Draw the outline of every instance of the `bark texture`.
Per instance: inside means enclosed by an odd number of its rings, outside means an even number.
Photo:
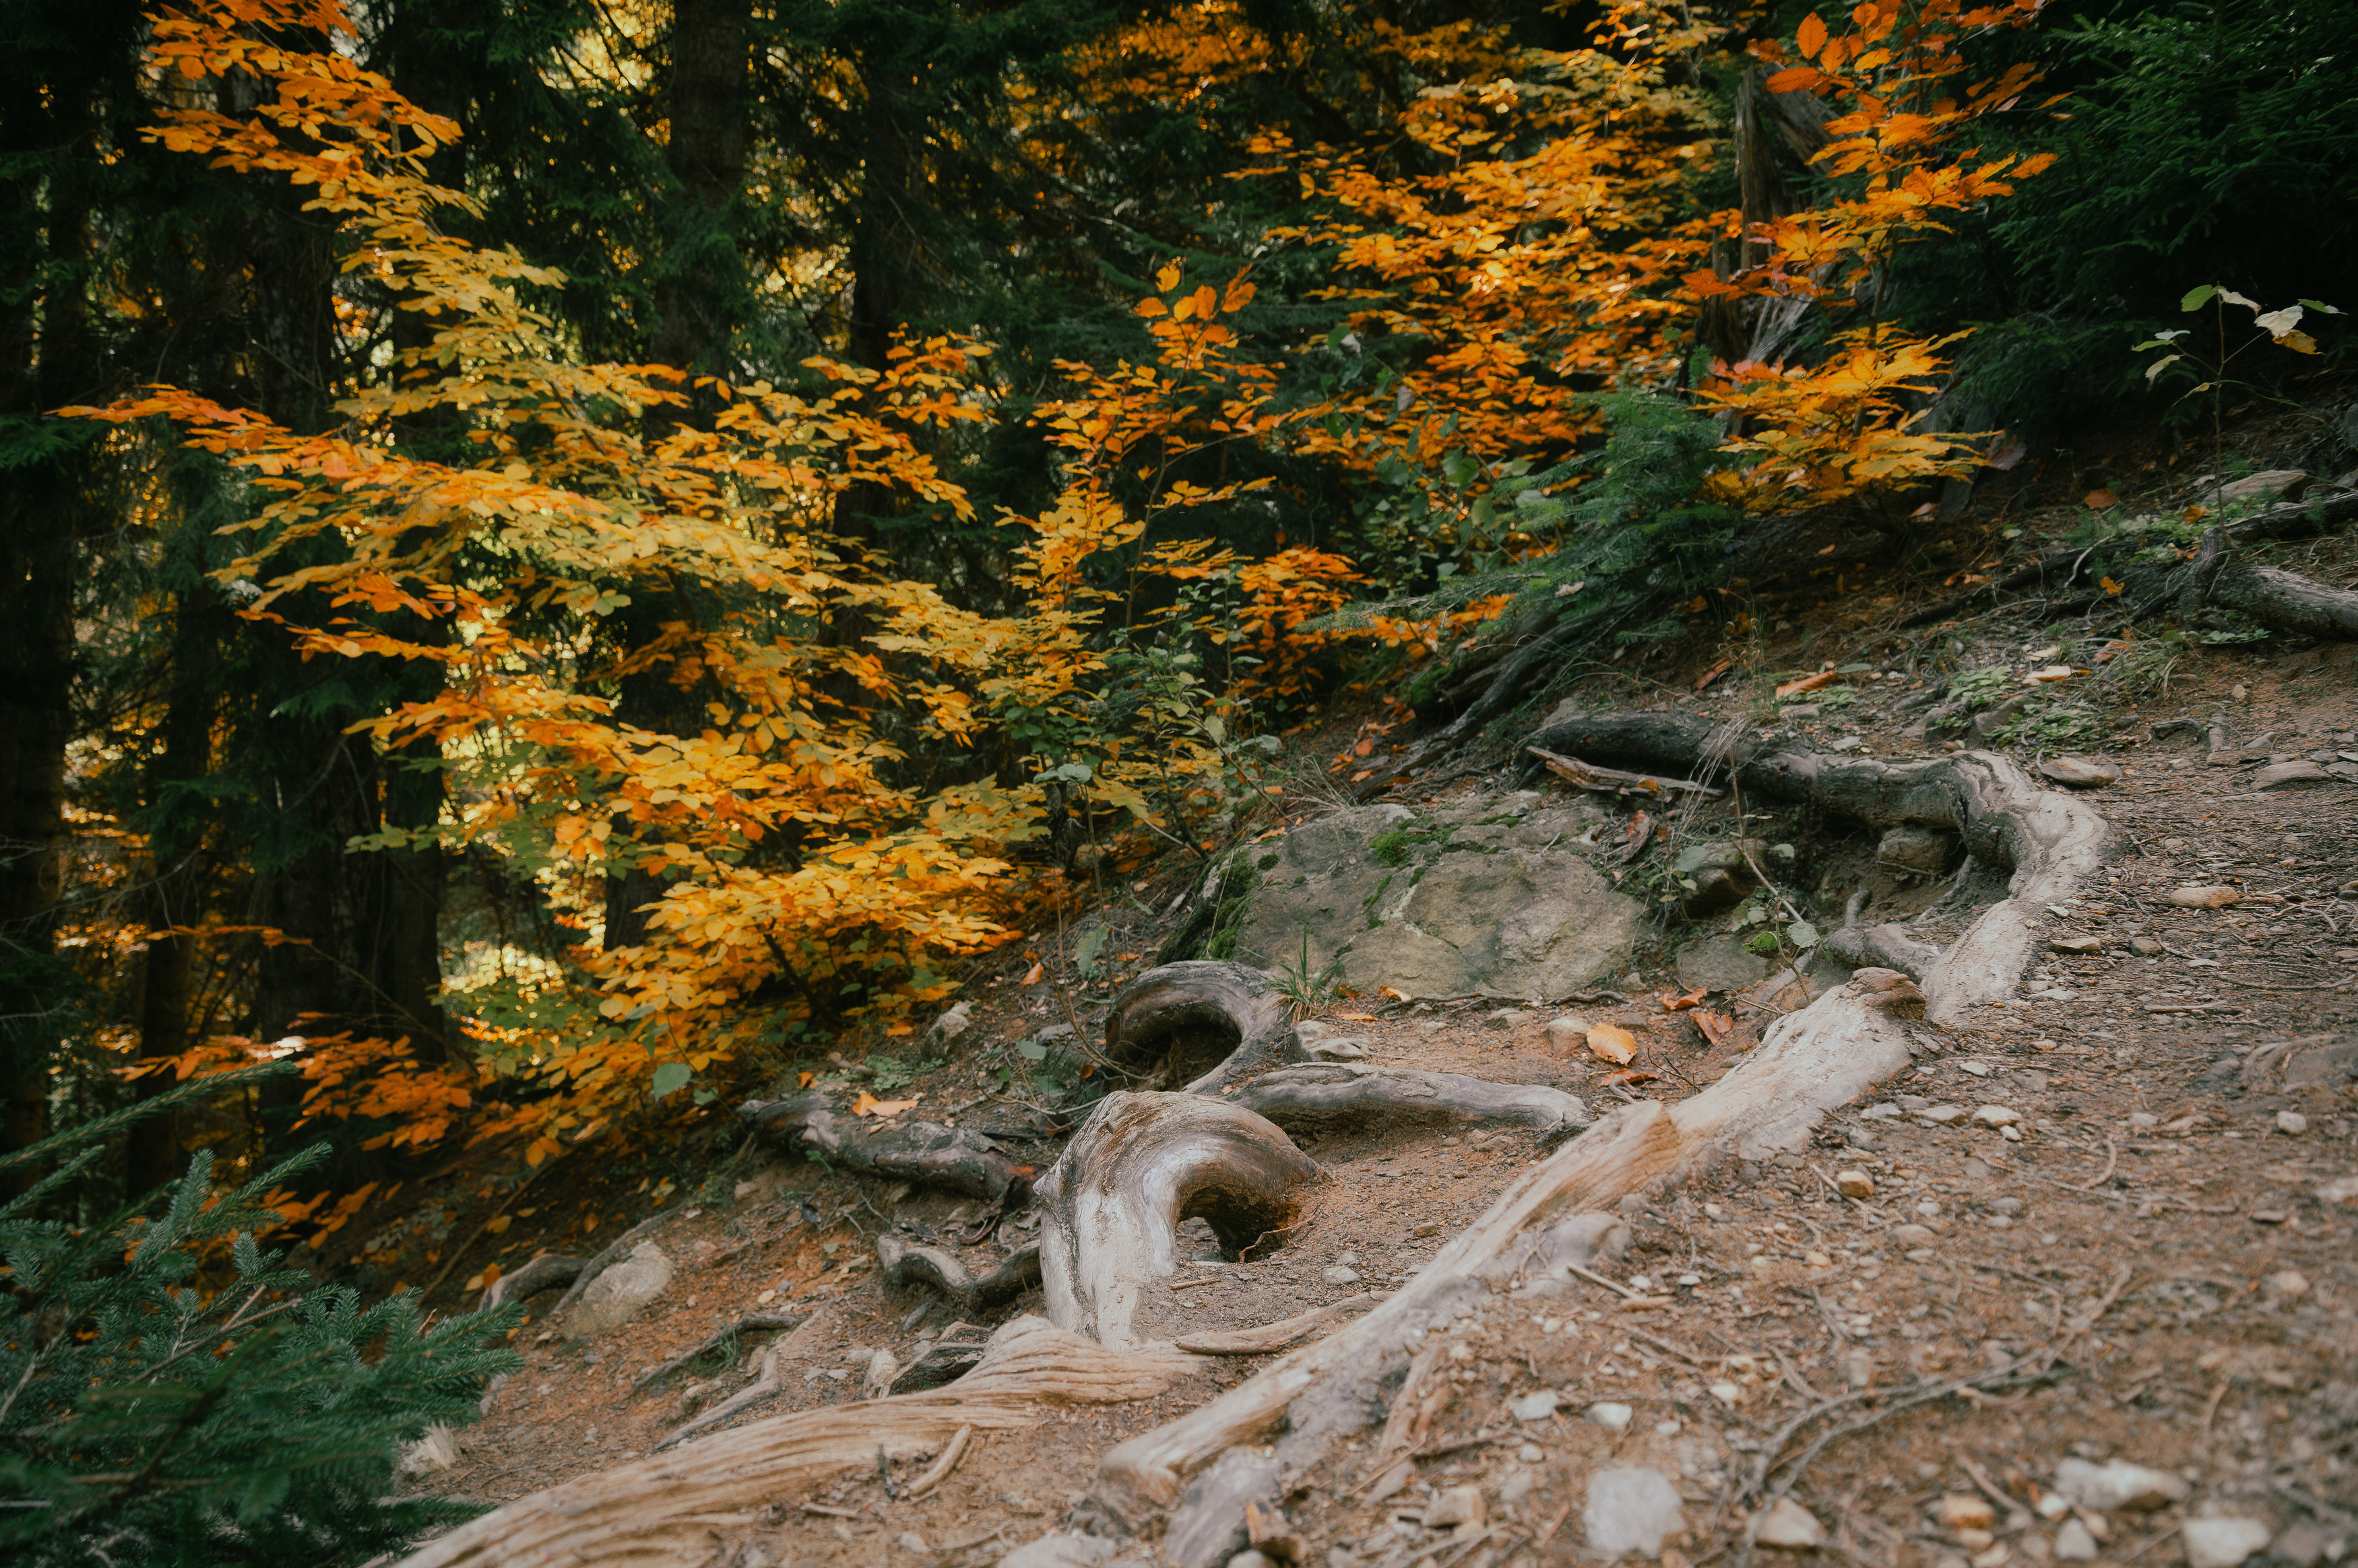
[[[1010,1161],[992,1140],[979,1133],[920,1120],[875,1130],[859,1119],[837,1114],[825,1094],[816,1092],[783,1101],[748,1101],[740,1108],[739,1119],[765,1143],[784,1152],[815,1152],[828,1161],[878,1175],[942,1186],[1011,1207],[1019,1206],[1030,1195],[1036,1168]]]

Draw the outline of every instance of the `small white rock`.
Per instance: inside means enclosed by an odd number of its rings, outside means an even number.
[[[1613,1467],[1595,1471],[1588,1483],[1583,1522],[1590,1549],[1609,1562],[1633,1552],[1648,1557],[1660,1557],[1664,1540],[1685,1529],[1681,1496],[1670,1479],[1653,1468]]]
[[[1553,1390],[1541,1390],[1510,1401],[1509,1411],[1516,1420],[1526,1422],[1545,1420],[1552,1416],[1561,1401],[1561,1396]]]
[[[1973,1119],[1979,1123],[2000,1128],[2011,1126],[2022,1120],[2019,1113],[2008,1108],[1996,1105],[1984,1105],[1974,1112]]]
[[[2192,1490],[2189,1483],[2175,1474],[2116,1459],[2099,1465],[2080,1458],[2067,1458],[2058,1463],[2055,1488],[2082,1508],[2096,1512],[2126,1511],[2151,1511],[2185,1499]]]
[[[2052,1549],[2054,1557],[2061,1561],[2092,1561],[2099,1555],[2099,1545],[2085,1525],[2076,1518],[2066,1520],[2057,1531]]]
[[[1759,1544],[1795,1550],[1812,1549],[1823,1544],[1827,1537],[1822,1523],[1803,1507],[1789,1497],[1779,1499],[1758,1517],[1755,1538]]]
[[[2234,1568],[2267,1546],[2274,1534],[2267,1525],[2256,1519],[2232,1518],[2189,1519],[2181,1528],[2189,1568]]]
[[[2268,1293],[2288,1299],[2297,1299],[2309,1293],[2311,1286],[2306,1276],[2297,1270],[2288,1269],[2266,1275],[2264,1285]]]
[[[1615,1431],[1626,1431],[1634,1417],[1632,1408],[1627,1404],[1606,1401],[1599,1401],[1590,1405],[1585,1412],[1585,1419],[1592,1423]]]
[[[1933,1106],[1917,1113],[1921,1119],[1939,1125],[1949,1125],[1963,1119],[1967,1113],[1963,1107],[1951,1104],[1942,1104]]]
[[[1325,1282],[1331,1285],[1345,1285],[1357,1282],[1360,1277],[1355,1270],[1337,1264],[1323,1270],[1322,1278]]]
[[[1725,1405],[1734,1407],[1741,1401],[1743,1391],[1739,1385],[1730,1381],[1721,1381],[1710,1385],[1709,1392]]]
[[[2277,1128],[2280,1132],[2291,1136],[2299,1136],[2305,1134],[2309,1127],[2308,1118],[2301,1113],[2290,1110],[2283,1110],[2277,1113],[2275,1120]]]
[[[1526,1443],[1520,1446],[1517,1455],[1520,1462],[1529,1465],[1541,1464],[1544,1459],[1544,1453],[1537,1444]]]
[[[897,1541],[902,1551],[914,1554],[923,1555],[928,1552],[928,1546],[923,1536],[914,1530],[903,1531]]]

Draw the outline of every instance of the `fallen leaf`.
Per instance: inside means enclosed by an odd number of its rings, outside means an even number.
[[[1020,983],[1024,986],[1030,986],[1037,983],[1044,978],[1044,968],[1043,963],[1035,962]]]
[[[1332,1018],[1337,1021],[1347,1022],[1376,1022],[1380,1021],[1374,1015],[1350,1012],[1330,1014]]]
[[[1379,996],[1385,999],[1404,1002],[1413,1000],[1410,994],[1388,985],[1379,987]]]
[[[1699,1008],[1693,1012],[1693,1020],[1714,1047],[1725,1045],[1734,1032],[1736,1025],[1732,1015],[1715,1012],[1707,1009]]]
[[[506,1215],[501,1215],[487,1222],[484,1227],[487,1232],[494,1236],[503,1234],[513,1225],[513,1217]]]
[[[857,1098],[852,1108],[852,1114],[864,1117],[885,1118],[897,1115],[913,1108],[919,1102],[916,1097],[901,1100],[879,1100],[863,1089]]]
[[[1352,774],[1350,782],[1357,783],[1363,782],[1372,775],[1373,770],[1361,770]]]
[[[1780,698],[1790,695],[1820,689],[1834,681],[1838,672],[1828,670],[1782,684],[1775,689],[1775,696]]]
[[[1729,671],[1734,665],[1731,658],[1722,658],[1694,681],[1694,689],[1701,690]]]
[[[2088,492],[2083,498],[2083,504],[2092,509],[2102,509],[2118,505],[2119,497],[2108,488],[2100,488]]]
[[[798,1074],[798,1087],[808,1088],[817,1076],[816,1073],[806,1071]]]
[[[1625,1085],[1656,1081],[1658,1076],[1647,1071],[1625,1067],[1607,1074],[1602,1081],[1607,1086]]]
[[[1629,1031],[1616,1025],[1606,1023],[1591,1026],[1585,1040],[1592,1053],[1600,1059],[1620,1065],[1630,1063],[1636,1053],[1636,1038]]]
[[[1143,956],[1137,952],[1122,952],[1115,955],[1116,960],[1120,962],[1136,962]]]
[[[2024,677],[2025,684],[2042,684],[2066,679],[2075,673],[2072,666],[2066,665],[2050,665],[2028,672]]]
[[[1707,994],[1706,989],[1699,988],[1683,995],[1664,994],[1659,999],[1665,1010],[1675,1012],[1693,1008],[1704,999]]]

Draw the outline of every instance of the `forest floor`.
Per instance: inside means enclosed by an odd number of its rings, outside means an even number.
[[[1610,1279],[1552,1296],[1494,1297],[1454,1329],[1453,1392],[1408,1474],[1368,1474],[1366,1440],[1291,1483],[1285,1506],[1318,1565],[1456,1568],[1595,1559],[1583,1510],[1595,1471],[1650,1467],[1676,1486],[1682,1512],[1661,1559],[1674,1568],[1756,1554],[1736,1496],[1758,1479],[1806,1511],[1780,1522],[1822,1545],[1762,1552],[1914,1568],[2074,1561],[2217,1564],[2234,1519],[2257,1520],[2273,1560],[2307,1568],[2358,1549],[2358,786],[2338,778],[2262,790],[2254,774],[2273,760],[2358,758],[2358,667],[2342,648],[2268,643],[2173,650],[2109,692],[2071,754],[2120,764],[2118,781],[2086,796],[2116,830],[2104,878],[2053,914],[2052,939],[2093,938],[2044,955],[2018,997],[1942,1032],[1944,1049],[1825,1122],[1811,1150],[1738,1166],[1641,1208]],[[644,1316],[586,1346],[531,1325],[517,1337],[527,1361],[423,1487],[493,1504],[645,1454],[693,1410],[752,1380],[761,1344],[636,1390],[644,1371],[750,1311],[806,1313],[783,1349],[784,1391],[737,1421],[855,1399],[879,1349],[905,1366],[949,1325],[936,1297],[878,1279],[871,1238],[895,1223],[937,1238],[980,1206],[817,1167],[743,1164],[727,1200],[679,1206],[655,1237],[677,1272]],[[1252,1360],[1207,1358],[1195,1375],[1149,1402],[1046,1412],[1037,1429],[982,1438],[938,1490],[912,1502],[872,1468],[775,1500],[762,1529],[729,1546],[740,1564],[988,1563],[1058,1526],[1109,1448],[1244,1379]],[[1206,1234],[1172,1287],[1194,1328],[1247,1327],[1404,1281],[1542,1152],[1520,1133],[1305,1139],[1326,1173],[1300,1227],[1263,1259],[1224,1263]],[[1560,1086],[1603,1110],[1637,1092],[1673,1099],[1711,1080],[1811,983],[1716,999],[1739,1022],[1718,1044],[1666,1006],[1679,933],[1665,927],[1614,996],[1574,1011],[1631,1029],[1650,1082],[1608,1081],[1609,1064],[1552,1049],[1542,1025],[1559,1011],[1479,1000],[1335,1000],[1327,1012],[1379,1063]],[[1045,1165],[1065,1119],[999,1087],[1007,1045],[1071,1014],[1089,1031],[1124,979],[1148,968],[1173,896],[1194,874],[1182,866],[1104,900],[1109,972],[1071,991],[1014,953],[971,982],[972,1020],[937,1071],[894,1093]],[[1585,711],[1649,707],[1761,721],[1776,674],[1875,661],[1912,604],[1857,593],[1735,654],[1736,667],[1699,695],[1691,671],[1596,675],[1576,695]],[[1799,722],[1823,743],[1894,760],[1942,751],[1920,729],[1923,680],[1867,668],[1843,681],[1853,698]],[[2028,601],[1932,629],[1964,667],[2037,668],[2059,640],[2045,609]],[[2135,1507],[2073,1499],[2058,1466],[2117,1459],[2158,1472]],[[1428,1529],[1427,1509],[1460,1486],[1480,1488],[1479,1520]],[[1929,1397],[1964,1371],[2028,1368],[2017,1388]],[[2219,714],[2232,744],[2214,757],[2201,733],[2154,734],[2156,721]],[[2176,908],[2169,895],[2196,883],[2240,890],[2228,908]],[[2334,540],[2302,568],[2341,584],[2358,568]],[[1808,825],[1824,866],[1859,849],[1835,825]],[[1444,784],[1435,799],[1508,787],[1498,773]],[[2019,1117],[2004,1132],[1971,1114],[1993,1105]],[[1161,1561],[1135,1543],[1114,1563]]]

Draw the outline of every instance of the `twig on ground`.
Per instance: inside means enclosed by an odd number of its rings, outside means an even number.
[[[795,1328],[806,1320],[808,1314],[757,1312],[745,1314],[726,1327],[716,1332],[692,1348],[672,1357],[642,1375],[631,1385],[633,1394],[674,1371],[680,1370],[736,1337],[749,1333]]]
[[[765,1351],[760,1379],[739,1393],[683,1423],[648,1450],[650,1454],[663,1451],[694,1433],[752,1405],[776,1396],[783,1389],[780,1368],[780,1342],[773,1342]]]
[[[968,1450],[975,1430],[971,1424],[961,1426],[950,1440],[940,1457],[903,1490],[903,1499],[915,1499],[925,1496],[935,1488],[955,1470]]]

